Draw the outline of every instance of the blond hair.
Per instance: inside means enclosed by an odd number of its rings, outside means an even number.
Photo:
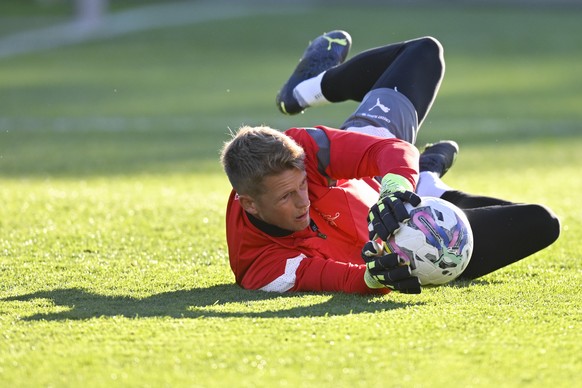
[[[251,127],[243,126],[234,134],[232,139],[224,144],[221,154],[221,162],[225,172],[232,186],[237,193],[252,196],[257,196],[263,193],[263,180],[266,176],[275,175],[290,169],[304,170],[304,150],[290,137],[276,130],[266,126]]]

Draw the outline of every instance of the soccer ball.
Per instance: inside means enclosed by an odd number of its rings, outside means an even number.
[[[470,260],[473,248],[473,234],[469,223],[464,213],[457,207],[450,203],[439,198],[429,197],[423,197],[421,202],[417,207],[413,207],[409,204],[404,204],[410,213],[410,219],[401,224],[400,228],[386,242],[387,247],[390,251],[395,253],[412,267],[412,274],[418,277],[422,286],[444,284],[457,278],[466,268]]]

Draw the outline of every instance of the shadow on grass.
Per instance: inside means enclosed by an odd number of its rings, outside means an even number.
[[[205,288],[198,288],[161,293],[142,298],[100,295],[76,288],[41,291],[29,294],[1,299],[3,301],[31,301],[39,299],[51,300],[56,306],[67,309],[59,312],[41,313],[21,318],[28,321],[50,320],[88,319],[98,317],[124,316],[129,318],[152,317],[192,318],[213,317],[223,318],[244,317],[277,318],[311,316],[342,315],[398,309],[412,305],[417,305],[421,302],[405,303],[392,301],[374,296],[364,296],[339,293],[315,294],[303,293],[281,294],[244,290],[233,284],[224,284]],[[304,296],[315,296],[315,301],[305,300]]]

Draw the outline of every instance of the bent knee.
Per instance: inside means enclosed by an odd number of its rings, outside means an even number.
[[[441,43],[435,38],[431,36],[426,36],[424,37],[418,38],[407,42],[408,48],[414,49],[418,56],[423,58],[423,61],[428,62],[426,61],[437,63],[442,67],[444,67],[444,49]]]
[[[426,36],[421,38],[420,39],[420,40],[423,44],[428,46],[438,51],[443,51],[443,47],[439,40],[437,38],[430,36]]]
[[[549,245],[556,241],[559,237],[561,229],[560,221],[558,217],[549,207],[543,205],[535,204],[531,204],[531,212],[537,215],[536,219],[539,220],[539,224],[541,229],[543,238],[547,245]]]
[[[433,53],[439,55],[437,56],[442,56],[444,49],[440,41],[435,38],[431,36],[420,37],[409,42],[414,44],[414,46],[424,51]]]

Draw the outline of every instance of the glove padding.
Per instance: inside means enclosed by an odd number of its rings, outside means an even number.
[[[386,253],[383,246],[374,241],[369,241],[364,246],[362,250],[362,257],[366,263],[367,268],[364,277],[366,283],[369,288],[379,288],[386,287],[399,292],[410,294],[417,294],[421,293],[421,287],[419,279],[411,274],[411,269],[409,265],[404,263],[395,253]]]
[[[378,237],[384,241],[400,228],[400,223],[409,219],[410,215],[403,203],[407,202],[414,206],[418,206],[421,202],[421,198],[413,192],[413,188],[409,181],[401,176],[394,174],[387,174],[382,180],[382,185],[379,201],[371,207],[368,216],[369,239],[373,240]]]

